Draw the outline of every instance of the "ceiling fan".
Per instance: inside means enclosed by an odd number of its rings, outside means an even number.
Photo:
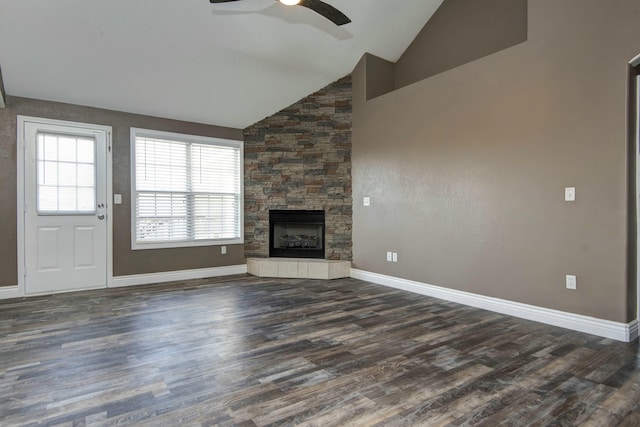
[[[332,6],[320,0],[276,0],[285,5],[291,6],[296,5],[302,6],[310,9],[331,21],[336,25],[339,26],[350,23],[350,19],[340,11]],[[240,0],[210,0],[210,3],[222,3],[236,1]]]

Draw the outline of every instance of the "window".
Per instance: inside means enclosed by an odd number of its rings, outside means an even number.
[[[243,223],[242,182],[242,142],[131,128],[132,182],[132,249],[243,243],[242,227]]]

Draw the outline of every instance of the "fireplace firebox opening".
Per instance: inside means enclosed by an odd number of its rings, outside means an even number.
[[[325,259],[325,212],[321,210],[269,210],[269,257],[310,258]]]

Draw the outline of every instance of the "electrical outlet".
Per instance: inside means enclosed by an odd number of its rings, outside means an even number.
[[[122,204],[122,194],[114,194],[114,204]]]
[[[227,247],[225,246],[221,246],[221,254],[225,255],[226,253],[227,255]]]
[[[387,252],[386,259],[387,262],[392,262],[392,252]]]
[[[365,196],[364,198],[363,196],[363,206],[367,207],[370,206],[371,202],[371,200],[369,196]]]
[[[392,262],[397,263],[398,261],[398,257],[397,253],[392,253]]]
[[[576,290],[577,284],[577,277],[574,275],[566,275],[566,287],[567,289]]]

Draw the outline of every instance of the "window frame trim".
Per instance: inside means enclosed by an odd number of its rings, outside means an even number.
[[[199,135],[195,135],[147,129],[130,127],[130,194],[131,210],[130,214],[131,224],[130,228],[131,240],[131,250],[138,250],[190,247],[215,246],[238,244],[244,244],[244,142],[240,140],[235,140]],[[137,137],[168,140],[178,142],[214,145],[236,148],[239,150],[239,176],[240,182],[239,205],[239,237],[234,239],[210,239],[179,241],[171,241],[147,243],[139,243],[136,239],[136,160],[135,149]],[[191,190],[188,194],[196,194]]]

